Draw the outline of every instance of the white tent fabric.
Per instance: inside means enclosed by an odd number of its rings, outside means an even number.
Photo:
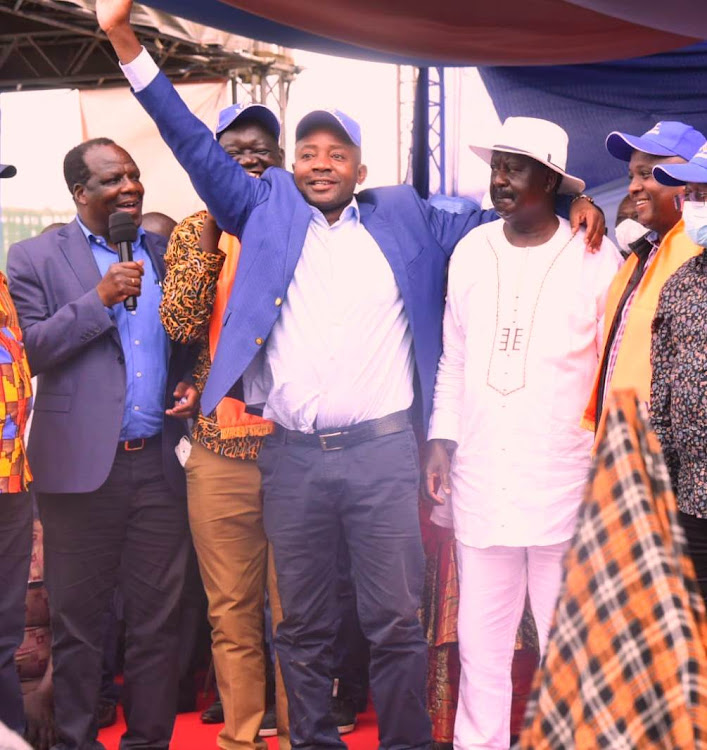
[[[123,88],[86,91],[79,92],[82,126],[81,140],[102,136],[111,138],[129,152],[142,172],[142,180],[145,187],[144,211],[161,211],[178,221],[197,210],[203,207],[187,176],[160,137],[153,123],[133,97],[126,95],[127,91]],[[212,131],[216,123],[219,110],[231,103],[227,82],[179,85],[177,89],[189,107]]]

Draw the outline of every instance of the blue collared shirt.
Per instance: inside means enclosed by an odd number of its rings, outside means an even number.
[[[145,272],[136,311],[128,312],[121,303],[106,309],[118,328],[124,356],[126,375],[126,389],[125,406],[120,435],[120,441],[151,437],[162,432],[169,351],[168,338],[161,324],[158,310],[162,295],[161,284],[147,248],[144,230],[140,226],[137,239],[133,244],[133,260],[143,260]],[[119,260],[116,252],[107,243],[104,237],[94,235],[77,216],[77,221],[88,241],[101,275],[105,275],[111,265]]]

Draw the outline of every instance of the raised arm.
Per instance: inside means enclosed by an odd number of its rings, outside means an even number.
[[[202,211],[183,220],[172,232],[165,257],[166,274],[163,284],[163,296],[160,306],[160,316],[167,334],[175,341],[188,344],[203,340],[207,334],[215,297],[218,278],[226,256],[217,249],[218,238],[212,243],[213,247],[203,248],[201,241],[207,212]]]
[[[455,212],[434,206],[428,202],[424,202],[424,209],[427,213],[427,220],[431,230],[440,245],[448,255],[452,253],[457,243],[470,231],[481,224],[498,219],[498,214],[492,209],[483,211],[477,203],[466,200],[466,204],[461,211]]]
[[[253,207],[267,198],[271,187],[266,180],[254,180],[218,145],[209,129],[190,111],[167,78],[163,75],[140,44],[130,24],[129,18],[132,0],[97,0],[96,11],[99,24],[108,37],[134,90],[136,97],[156,124],[164,140],[189,176],[195,189],[224,231],[240,237],[244,223]]]

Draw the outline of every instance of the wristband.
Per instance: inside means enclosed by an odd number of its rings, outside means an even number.
[[[581,193],[579,194],[574,195],[570,202],[571,204],[580,199],[584,199],[591,203],[592,205],[596,205],[594,199],[590,196],[586,194],[582,193]]]

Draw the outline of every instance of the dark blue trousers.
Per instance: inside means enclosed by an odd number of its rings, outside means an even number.
[[[25,727],[22,695],[17,671],[14,660],[16,650],[23,641],[25,618],[25,604],[32,544],[33,513],[31,500],[27,493],[7,493],[0,498],[0,720],[16,732],[23,734]]]
[[[417,613],[423,584],[424,566],[418,515],[419,451],[411,428],[402,432],[370,440],[341,450],[327,452],[316,446],[286,443],[281,432],[267,437],[259,457],[264,493],[264,517],[266,532],[273,545],[284,618],[277,631],[275,642],[288,695],[292,747],[300,749],[346,748],[329,716],[332,687],[333,646],[339,622],[337,591],[339,545],[347,545],[361,627],[370,645],[370,678],[373,701],[378,717],[381,750],[427,750],[431,744],[431,729],[425,703],[427,647]]]
[[[175,495],[164,476],[161,442],[151,440],[142,451],[118,452],[106,482],[94,492],[77,494],[40,494],[38,498],[41,519],[44,527],[45,581],[49,592],[53,639],[52,647],[55,718],[59,740],[53,750],[105,750],[97,738],[97,718],[105,629],[105,615],[117,587],[124,603],[126,638],[122,699],[127,728],[120,742],[120,750],[168,750],[175,717],[179,671],[179,607],[189,546],[186,500]]]

